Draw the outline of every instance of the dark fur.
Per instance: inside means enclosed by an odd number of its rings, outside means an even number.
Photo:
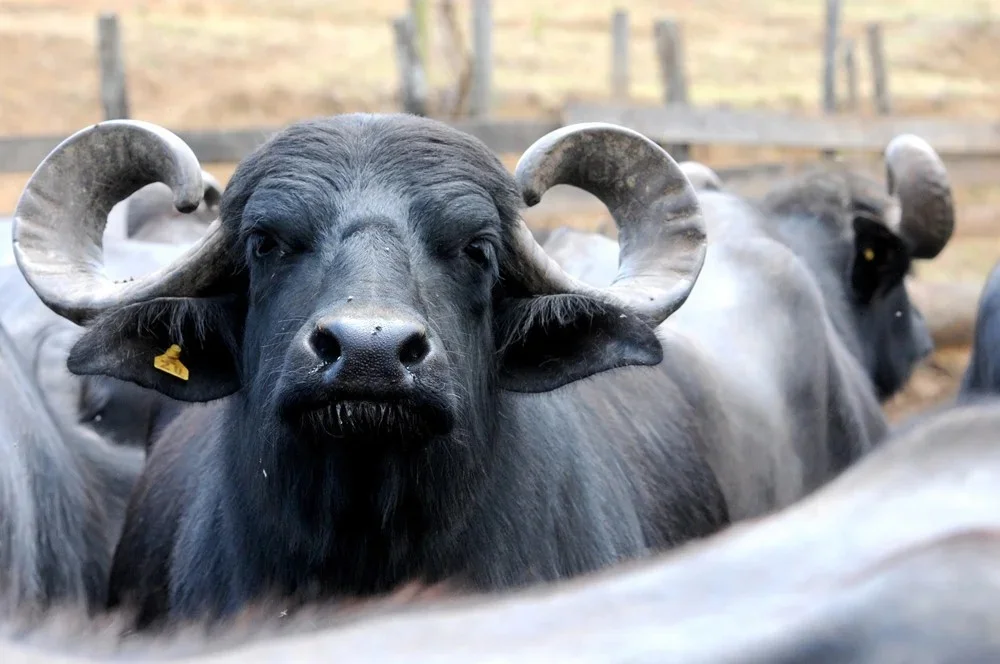
[[[111,604],[138,605],[144,623],[169,613],[174,617],[233,612],[264,592],[301,598],[380,593],[416,578],[490,590],[571,576],[711,533],[729,521],[720,486],[704,458],[704,447],[733,433],[714,417],[724,407],[703,380],[692,350],[681,342],[663,348],[653,330],[635,315],[583,297],[552,296],[532,299],[503,269],[520,203],[514,183],[500,162],[478,141],[433,122],[407,117],[344,116],[294,124],[241,163],[223,196],[221,220],[231,242],[230,279],[213,296],[190,301],[168,298],[115,311],[94,322],[69,356],[75,373],[113,375],[188,401],[220,401],[182,413],[156,444],[132,501],[112,576]],[[372,315],[374,308],[426,324],[437,352],[417,375],[420,388],[385,410],[364,394],[315,403],[319,378],[303,348],[317,316],[349,311]],[[180,343],[191,380],[181,381],[152,369],[152,358],[172,343]],[[268,254],[254,255],[264,232],[278,243]],[[648,396],[668,394],[662,406],[650,413]]]
[[[968,401],[980,395],[1000,394],[1000,262],[993,267],[987,278],[978,303],[972,351],[960,384],[957,398],[961,401]]]
[[[911,302],[905,287],[904,277],[909,273],[911,259],[906,242],[885,226],[884,212],[890,200],[883,185],[866,176],[837,164],[812,171],[779,186],[765,196],[759,203],[773,235],[802,257],[816,278],[832,320],[847,347],[865,369],[873,382],[880,400],[888,400],[905,385],[916,365],[933,351],[933,342],[923,316]],[[864,253],[869,247],[876,253],[873,261],[864,260]]]
[[[78,430],[61,430],[28,373],[26,363],[0,325],[0,517],[0,613],[32,616],[54,604],[80,605],[91,610],[104,606],[113,550],[124,519],[126,501],[142,465],[141,451],[111,446],[99,438]]]

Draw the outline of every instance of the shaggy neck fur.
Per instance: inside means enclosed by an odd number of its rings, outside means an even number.
[[[384,592],[414,577],[434,581],[461,571],[441,568],[437,562],[469,525],[479,491],[495,461],[490,389],[483,385],[473,403],[463,402],[451,433],[420,440],[400,438],[399,430],[387,431],[388,435],[354,433],[340,438],[322,436],[311,421],[297,424],[275,418],[262,428],[261,407],[244,393],[227,408],[219,470],[227,476],[223,507],[229,515],[233,539],[241,560],[255,568],[276,587],[245,589],[252,594],[277,589],[284,593]]]

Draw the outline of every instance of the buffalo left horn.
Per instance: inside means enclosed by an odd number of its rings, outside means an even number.
[[[594,288],[570,276],[538,245],[522,219],[515,245],[515,268],[525,286],[535,294],[576,293],[609,301],[641,315],[650,325],[659,325],[687,300],[703,264],[706,250],[706,233],[696,191],[672,157],[654,142],[630,129],[606,123],[584,123],[563,127],[542,137],[523,154],[514,172],[526,205],[535,206],[550,187],[566,183],[595,195],[607,206],[618,228],[619,268],[615,280],[606,288]]]
[[[161,181],[171,188],[175,209],[186,214],[195,210],[206,194],[204,174],[194,153],[176,134],[154,124],[132,120],[112,120],[82,129],[64,140],[36,167],[17,204],[12,226],[14,258],[27,281],[49,309],[82,326],[109,308],[139,303],[168,295],[174,297],[196,296],[209,288],[228,267],[221,223],[216,218],[203,237],[176,260],[153,273],[124,282],[115,282],[104,273],[103,234],[111,208],[144,186]],[[211,182],[207,194],[213,198]]]
[[[912,134],[904,134],[896,137],[889,143],[884,152],[888,193],[897,199],[898,210],[897,233],[910,243],[913,256],[917,258],[930,259],[938,255],[946,245],[954,230],[954,212],[952,194],[946,169],[938,154],[926,141]]]

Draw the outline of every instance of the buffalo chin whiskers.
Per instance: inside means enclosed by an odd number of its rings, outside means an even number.
[[[424,428],[422,422],[407,409],[393,402],[351,401],[340,401],[309,411],[307,418],[311,424],[333,436],[339,437],[356,434],[403,436],[421,435]]]

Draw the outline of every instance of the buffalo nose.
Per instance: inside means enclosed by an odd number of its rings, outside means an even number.
[[[412,321],[345,318],[324,318],[319,320],[309,340],[310,346],[319,359],[325,363],[339,363],[342,369],[351,373],[381,375],[394,375],[401,369],[414,369],[427,358],[431,351],[431,345],[425,326]]]

